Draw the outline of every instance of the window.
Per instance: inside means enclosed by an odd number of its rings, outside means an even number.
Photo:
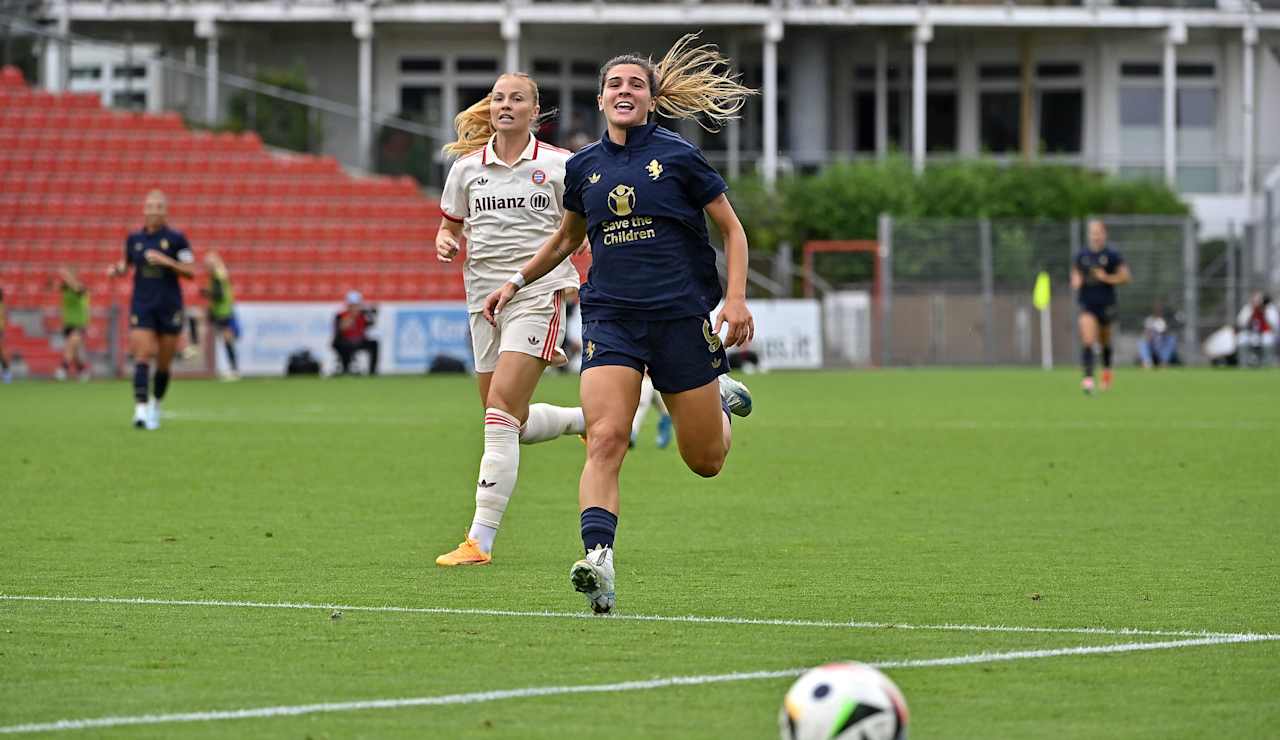
[[[1021,78],[1021,71],[1019,65],[1015,64],[982,64],[979,69],[979,77],[983,80],[1016,80]]]
[[[955,152],[957,144],[958,103],[956,92],[926,92],[926,152]]]
[[[422,122],[429,126],[440,126],[442,122],[442,89],[438,86],[402,86],[400,90],[400,113],[407,118]]]
[[[1126,127],[1137,126],[1161,126],[1163,118],[1163,93],[1160,87],[1121,87],[1120,92],[1120,107],[1121,125]]]
[[[1039,134],[1041,147],[1046,154],[1072,154],[1082,152],[1083,93],[1079,90],[1046,90],[1040,92],[1040,126]]]
[[[595,62],[583,60],[575,60],[571,64],[570,69],[572,76],[582,76],[596,78],[600,73],[599,64]]]
[[[405,57],[400,60],[400,71],[406,73],[426,73],[441,72],[443,68],[442,60],[437,57]]]
[[[498,61],[494,58],[459,57],[456,61],[456,70],[459,72],[489,72],[496,73],[498,70]]]
[[[1038,79],[1080,78],[1081,74],[1081,66],[1076,63],[1066,63],[1057,62],[1053,63],[1041,63],[1036,66],[1036,75]]]
[[[1020,148],[1021,120],[1021,112],[1020,108],[1021,96],[1019,92],[987,91],[980,94],[979,110],[980,122],[980,145],[983,150],[995,153],[1016,151]]]
[[[117,92],[112,95],[112,107],[136,110],[140,110],[146,108],[146,96],[145,92]]]
[[[1177,128],[1212,128],[1216,127],[1217,105],[1217,91],[1212,88],[1180,88],[1177,93]]]
[[[113,79],[137,79],[146,77],[146,67],[142,65],[125,66],[121,65],[113,67],[112,74]]]
[[[562,65],[561,61],[556,59],[535,59],[533,62],[533,70],[535,75],[558,75],[561,73]]]
[[[99,66],[81,66],[79,67],[72,67],[70,71],[70,79],[75,80],[97,80],[101,79],[103,69]]]

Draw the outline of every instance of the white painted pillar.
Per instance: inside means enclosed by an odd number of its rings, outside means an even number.
[[[926,98],[926,46],[932,37],[932,30],[930,25],[921,24],[916,27],[913,36],[913,49],[912,122],[912,150],[914,171],[918,174],[924,171],[926,152],[926,114],[925,110]]]
[[[773,18],[764,26],[763,63],[763,117],[762,176],[767,189],[772,190],[776,184],[778,164],[778,84],[777,80],[778,44],[783,36],[783,26],[780,18]]]
[[[518,19],[510,15],[502,19],[501,28],[501,34],[505,44],[504,70],[508,73],[520,72],[520,65],[519,46],[521,31]]]
[[[888,153],[888,97],[887,74],[888,56],[887,43],[881,39],[876,42],[875,53],[875,144],[877,159],[884,159]]]
[[[1177,165],[1176,94],[1177,93],[1176,46],[1186,41],[1186,26],[1181,24],[1175,24],[1166,29],[1162,69],[1163,75],[1163,97],[1164,109],[1163,113],[1164,175],[1166,184],[1171,188],[1176,188]]]
[[[1255,73],[1257,30],[1254,25],[1247,25],[1243,32],[1242,127],[1242,192],[1246,200],[1250,222],[1256,223],[1255,193],[1254,195],[1256,130],[1255,121]]]
[[[727,169],[730,179],[737,179],[741,174],[741,120],[733,120],[727,123],[725,132],[727,139],[726,147],[727,159]],[[737,34],[731,31],[727,43],[728,58],[735,63],[733,72],[737,73],[739,67],[735,61],[739,59],[740,49]]]
[[[206,40],[205,123],[210,126],[216,126],[219,117],[218,113],[219,109],[219,28],[213,17],[208,16],[197,19],[195,32],[196,36]]]
[[[55,79],[56,91],[61,92],[67,92],[69,84],[71,60],[71,44],[69,38],[71,25],[70,14],[70,0],[65,0],[59,3],[57,25],[59,37],[57,43],[57,69]],[[112,81],[107,80],[107,85]]]
[[[373,63],[372,44],[374,32],[371,16],[367,10],[353,21],[353,33],[358,43],[358,93],[357,97],[358,115],[357,165],[365,171],[371,170],[373,106]]]

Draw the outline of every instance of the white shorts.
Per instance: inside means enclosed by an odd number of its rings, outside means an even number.
[[[560,345],[564,338],[565,308],[561,289],[550,293],[528,296],[517,294],[516,299],[509,303],[497,317],[497,327],[490,325],[480,312],[469,314],[476,373],[489,373],[495,370],[500,352],[517,352],[537,357],[553,365],[564,364],[565,357]]]

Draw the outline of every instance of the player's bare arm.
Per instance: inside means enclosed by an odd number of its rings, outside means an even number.
[[[435,239],[436,256],[439,262],[451,263],[460,250],[460,241],[463,230],[463,224],[447,219],[443,219],[437,232]]]
[[[754,321],[746,303],[746,287],[748,244],[744,229],[726,196],[721,194],[704,208],[721,233],[725,247],[727,267],[727,285],[724,305],[718,317],[715,329],[717,334],[726,323],[729,329],[724,341],[726,347],[731,347],[749,343],[754,335]]]
[[[1084,279],[1083,275],[1079,269],[1073,265],[1070,276],[1070,283],[1072,290],[1079,291],[1083,285]]]
[[[548,273],[580,248],[586,236],[586,221],[581,215],[568,210],[558,230],[518,272],[521,277],[522,284],[531,283]],[[494,316],[499,313],[522,286],[509,280],[499,289],[490,294],[486,299],[483,315],[487,321],[494,324]]]

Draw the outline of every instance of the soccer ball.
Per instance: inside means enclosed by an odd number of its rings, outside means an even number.
[[[780,735],[782,740],[905,740],[907,736],[908,710],[901,692],[891,680],[875,668],[856,662],[826,664],[808,671],[795,682],[786,694],[779,716]]]

